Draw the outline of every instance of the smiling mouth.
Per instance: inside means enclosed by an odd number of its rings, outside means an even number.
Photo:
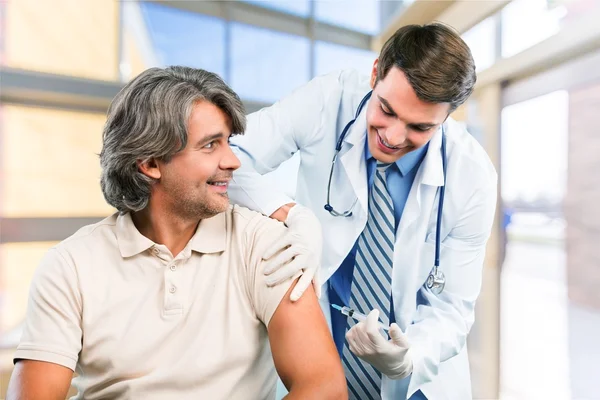
[[[391,150],[400,150],[405,148],[408,146],[402,147],[396,146],[392,146],[386,142],[384,138],[377,132],[377,136],[381,144],[385,147]]]
[[[209,180],[207,182],[208,185],[219,187],[227,187],[232,179],[232,175],[228,175],[230,176],[223,177],[219,179]]]

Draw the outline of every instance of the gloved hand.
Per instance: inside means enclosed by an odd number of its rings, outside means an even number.
[[[410,346],[405,336],[397,324],[392,323],[389,330],[390,340],[388,340],[380,333],[378,320],[379,316],[379,310],[374,309],[369,313],[366,320],[358,323],[347,332],[346,337],[350,351],[358,357],[375,367],[378,371],[392,379],[401,379],[412,373],[413,365],[411,357]]]
[[[318,271],[320,267],[322,251],[322,232],[320,222],[309,208],[296,204],[289,211],[285,223],[288,228],[287,234],[265,251],[263,259],[268,261],[265,267],[265,275],[270,276],[266,283],[270,286],[274,286],[292,277],[299,271],[304,271],[290,296],[292,302],[297,301],[312,282],[317,296],[321,296],[321,283],[319,282]]]

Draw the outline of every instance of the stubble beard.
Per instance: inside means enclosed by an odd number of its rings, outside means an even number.
[[[173,197],[173,201],[172,205],[174,213],[186,219],[193,220],[205,219],[210,218],[222,212],[226,211],[229,205],[229,197],[227,193],[212,193],[206,188],[202,188],[203,185],[209,185],[206,183],[199,184],[192,187],[188,187],[182,182],[177,182],[168,189]],[[220,202],[219,197],[222,199]]]

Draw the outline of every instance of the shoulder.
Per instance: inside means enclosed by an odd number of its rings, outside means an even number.
[[[497,183],[497,173],[493,164],[489,156],[481,144],[469,133],[464,125],[448,117],[446,124],[446,131],[448,168],[456,170],[461,175],[459,179],[463,181],[468,181],[474,184],[478,187],[484,187],[495,186]]]
[[[63,282],[74,290],[78,287],[75,283],[79,278],[83,267],[89,264],[89,260],[106,248],[106,241],[115,236],[113,232],[116,222],[117,216],[116,214],[94,224],[87,225],[81,228],[72,235],[49,249],[42,258],[36,270],[32,285],[33,290],[44,290],[55,285],[59,282]]]
[[[370,78],[368,75],[362,74],[358,71],[353,69],[344,69],[329,73],[320,77],[330,87],[338,90],[335,90],[340,93],[343,100],[351,100],[355,102],[357,98],[359,102],[371,89],[370,84]]]
[[[359,102],[370,89],[370,83],[369,76],[361,73],[353,69],[338,70],[315,77],[309,84],[314,89],[320,91],[324,97],[339,97],[342,101],[351,100],[354,102],[357,97]]]
[[[284,224],[274,219],[268,217],[260,213],[238,205],[231,205],[229,211],[234,231],[242,235],[249,241],[251,246],[265,237],[270,240],[274,240],[285,232],[286,228]]]
[[[113,242],[116,247],[116,232],[115,234],[118,213],[116,213],[96,223],[83,226],[72,235],[56,245],[52,248],[64,256],[73,256],[78,253],[87,251],[92,248],[97,248],[106,245],[106,242]]]

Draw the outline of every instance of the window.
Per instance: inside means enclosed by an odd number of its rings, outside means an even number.
[[[255,101],[274,102],[309,80],[309,42],[307,38],[290,35],[240,24],[235,23],[231,24],[231,78],[230,82],[233,88],[242,98]]]
[[[85,217],[110,215],[114,210],[105,202],[99,185],[100,167],[98,155],[102,145],[102,130],[106,115],[56,110],[51,109],[3,105],[2,110],[3,146],[1,155],[3,171],[3,195],[0,210],[2,217]]]
[[[142,9],[144,3],[138,2],[121,2],[121,23],[122,47],[120,65],[121,81],[125,83],[148,68],[162,65],[162,61],[158,59],[157,53],[152,39],[150,35],[150,30]]]
[[[309,15],[310,11],[310,5],[309,0],[288,0],[284,1],[278,0],[242,0],[248,3],[254,4],[261,7],[274,9],[279,11],[283,11],[288,13],[297,15],[305,17]]]
[[[204,69],[224,77],[225,73],[225,24],[222,20],[188,12],[147,2],[141,2],[142,9],[154,48],[161,65],[181,65]]]
[[[406,10],[414,0],[398,0],[394,1],[380,1],[380,14],[381,18],[380,31],[386,28],[398,15]]]
[[[566,9],[564,6],[548,7],[548,0],[515,0],[509,4],[501,11],[502,27],[502,57],[510,57],[540,42],[557,33],[561,26],[562,19],[566,14]]]
[[[376,34],[380,32],[379,9],[379,0],[349,0],[341,1],[316,1],[316,18],[317,20],[370,34]]]
[[[317,42],[315,47],[316,57],[315,74],[319,75],[331,72],[340,69],[356,69],[361,73],[370,74],[374,61],[378,55],[374,52],[347,47],[324,42]]]
[[[492,16],[484,20],[463,34],[463,38],[464,40],[470,48],[474,59],[477,71],[481,71],[493,65],[496,60],[496,17]]]
[[[566,190],[568,121],[568,93],[564,91],[557,91],[532,99],[505,107],[501,113],[502,139],[502,196],[505,201],[522,201],[531,202],[542,199],[546,201],[562,201]]]
[[[33,1],[15,1],[3,2],[2,9],[3,13],[2,28],[2,64],[15,68],[94,79],[118,80],[118,53],[117,49],[118,35],[118,2],[88,1]]]

